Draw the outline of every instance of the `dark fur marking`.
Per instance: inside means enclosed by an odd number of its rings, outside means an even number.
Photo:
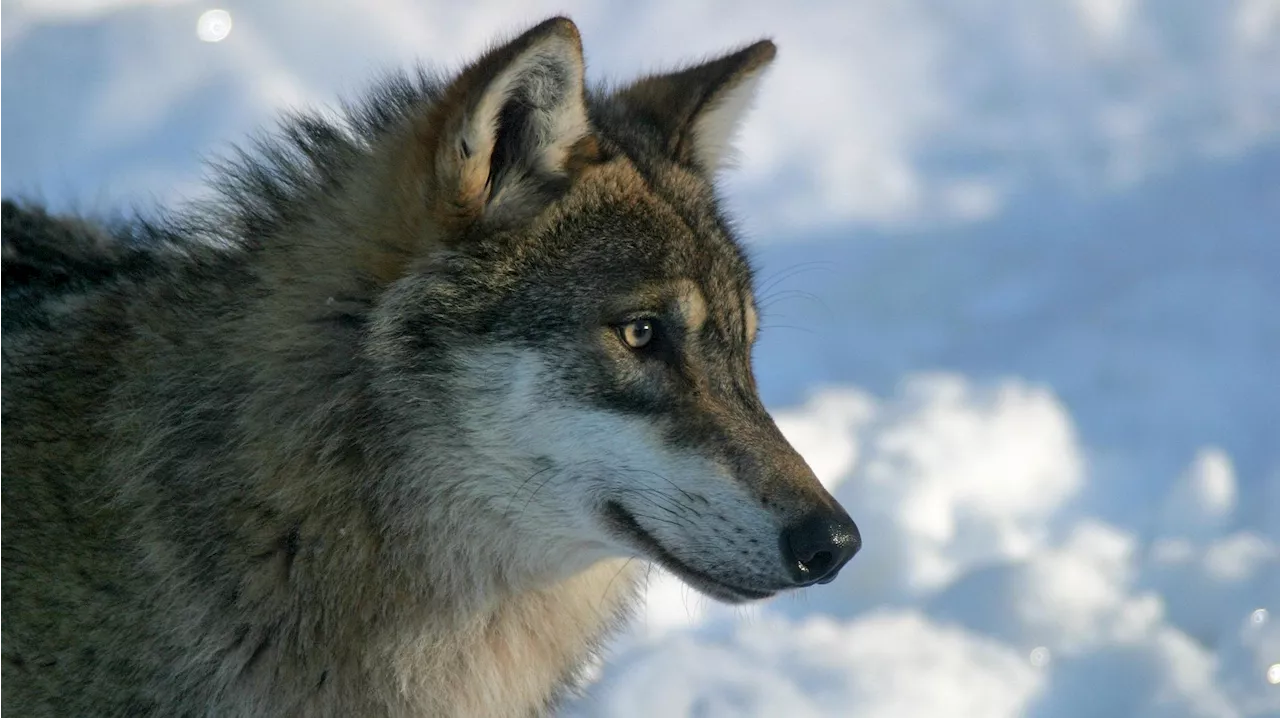
[[[281,540],[279,546],[279,550],[283,552],[284,568],[284,572],[286,580],[290,578],[292,571],[294,562],[298,554],[300,546],[300,528],[295,525]]]

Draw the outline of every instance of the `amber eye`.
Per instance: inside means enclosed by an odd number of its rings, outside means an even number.
[[[651,342],[655,333],[655,328],[653,320],[647,319],[636,319],[620,326],[619,330],[622,340],[633,349],[641,349]]]

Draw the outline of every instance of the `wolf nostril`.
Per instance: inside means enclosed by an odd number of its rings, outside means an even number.
[[[831,513],[813,514],[782,532],[780,544],[794,582],[803,585],[834,580],[840,569],[860,549],[861,541],[857,527],[850,518],[840,510]]]
[[[809,558],[797,557],[798,562],[804,566],[811,575],[816,574],[825,574],[830,567],[834,560],[833,554],[828,551],[818,551]]]

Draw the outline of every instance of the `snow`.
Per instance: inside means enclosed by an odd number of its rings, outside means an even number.
[[[929,715],[1020,716],[1042,688],[1046,678],[1011,647],[951,626],[935,623],[916,610],[898,609],[870,612],[852,623],[817,615],[801,622],[779,618],[744,624],[731,632],[676,635],[657,646],[648,646],[623,658],[614,668],[591,708],[601,714],[620,716],[725,716],[758,715],[808,717],[843,715]]]
[[[783,430],[859,523],[866,546],[834,583],[744,609],[715,605],[657,571],[634,629],[615,643],[588,694],[565,708],[569,716],[1280,716],[1280,197],[1280,1],[1123,0],[812,2],[783,11],[771,3],[388,2],[357,6],[330,0],[224,3],[235,25],[216,45],[197,40],[197,18],[211,7],[172,0],[4,1],[4,192],[39,196],[58,206],[93,210],[197,194],[200,155],[223,151],[288,105],[331,102],[381,69],[422,55],[453,65],[524,21],[567,8],[582,26],[592,76],[622,77],[771,34],[781,52],[742,135],[740,164],[723,185],[760,264],[764,308],[757,366],[762,392]]]

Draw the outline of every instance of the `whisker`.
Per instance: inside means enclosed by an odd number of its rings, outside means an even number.
[[[618,490],[622,493],[634,495],[645,500],[655,507],[668,513],[677,518],[684,518],[684,514],[668,506],[664,506],[647,494],[654,490],[650,490],[631,488]],[[674,504],[679,507],[684,508],[681,504]]]
[[[765,329],[784,328],[799,331],[812,335],[817,336],[818,332],[806,327],[801,327],[792,325],[769,323],[767,324],[762,324],[759,330],[764,331]]]
[[[621,467],[621,470],[644,473],[661,479],[665,481],[691,501],[696,500],[701,500],[704,504],[708,503],[705,497],[693,494],[678,485],[667,477],[654,471],[644,469],[627,467]]]
[[[603,615],[604,609],[604,603],[610,594],[610,590],[613,584],[619,577],[635,559],[635,557],[629,557],[626,560],[606,585],[601,597],[600,602],[597,607],[597,615]]]
[[[548,485],[552,479],[556,478],[556,474],[552,473],[532,492],[531,492],[520,513],[515,519],[518,523],[522,519],[524,514],[527,510],[536,494]]]
[[[762,314],[766,313],[775,305],[784,300],[794,298],[807,299],[825,312],[830,313],[830,308],[824,299],[815,293],[800,289],[786,289],[773,292],[758,299],[757,304]]]
[[[554,466],[547,466],[535,472],[523,481],[520,485],[508,498],[506,512],[508,513],[515,498],[534,478],[554,468]]]
[[[761,283],[756,289],[757,294],[766,293],[783,281],[810,271],[826,270],[830,271],[837,266],[835,262],[819,260],[803,262],[784,267],[768,277],[762,278]]]

